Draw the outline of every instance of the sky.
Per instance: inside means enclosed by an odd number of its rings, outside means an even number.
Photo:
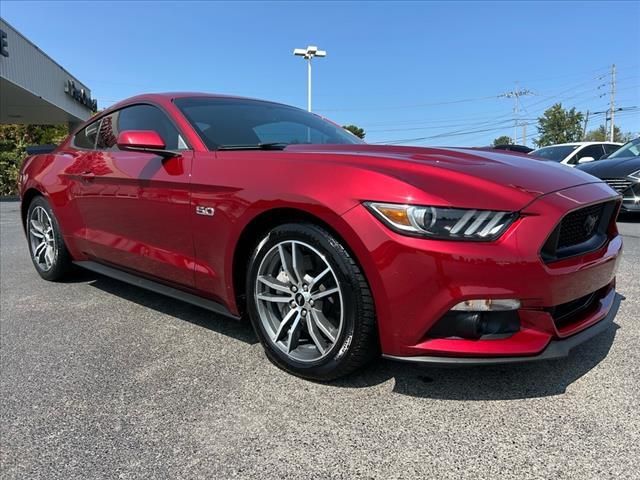
[[[124,2],[21,2],[2,0],[0,16],[90,88],[101,109],[136,93],[171,91],[204,91],[267,99],[306,108],[307,71],[304,59],[292,55],[293,49],[316,45],[328,55],[313,62],[313,111],[341,124],[355,124],[365,129],[368,142],[392,142],[419,145],[480,146],[490,144],[498,135],[514,136],[514,99],[503,95],[518,89],[531,92],[520,97],[519,123],[527,123],[527,143],[532,146],[537,118],[556,101],[590,114],[588,130],[603,123],[609,100],[612,63],[616,65],[616,106],[625,109],[616,113],[616,123],[625,132],[640,133],[640,2],[593,1],[581,2],[390,2]],[[518,128],[518,143],[522,143],[522,128]]]

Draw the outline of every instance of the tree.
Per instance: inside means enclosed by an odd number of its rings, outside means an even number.
[[[606,129],[605,125],[600,125],[597,129],[589,131],[584,137],[584,141],[595,141],[600,142],[609,141],[610,136],[610,131]],[[623,134],[620,128],[614,125],[614,142],[625,143],[631,140],[632,135],[629,133]]]
[[[545,111],[542,117],[538,117],[538,129],[539,135],[535,143],[539,147],[560,143],[580,141],[582,137],[582,127],[583,113],[576,111],[574,107],[567,111],[562,107],[561,103],[557,103]]]
[[[504,145],[510,145],[514,143],[514,142],[511,137],[504,135],[503,135],[494,139],[493,144],[493,146]]]
[[[343,128],[349,131],[358,137],[362,139],[365,137],[366,133],[363,129],[354,125],[350,124],[350,125],[343,126]]]
[[[0,125],[0,195],[15,195],[17,192],[17,180],[20,167],[22,162],[26,156],[26,148],[31,145],[54,144],[60,143],[68,133],[68,129],[66,125],[57,126],[47,125],[18,125],[8,124],[6,125]]]

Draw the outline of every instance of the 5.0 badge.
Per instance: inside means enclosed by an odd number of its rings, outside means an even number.
[[[213,216],[216,210],[212,207],[198,206],[196,206],[196,214],[200,215],[209,216]]]

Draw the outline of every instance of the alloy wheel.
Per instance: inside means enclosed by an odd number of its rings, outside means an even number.
[[[322,253],[306,243],[296,240],[287,240],[274,245],[267,253],[261,261],[255,283],[255,300],[260,320],[271,342],[289,357],[300,362],[315,362],[329,355],[338,342],[344,321],[344,310],[342,290],[335,272]]]

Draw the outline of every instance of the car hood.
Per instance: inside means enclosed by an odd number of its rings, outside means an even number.
[[[358,145],[293,145],[286,148],[286,152],[296,153],[321,154],[324,160],[332,160],[352,163],[396,177],[425,191],[433,193],[443,200],[457,195],[454,187],[462,187],[490,197],[497,197],[508,200],[516,208],[521,208],[534,199],[542,195],[579,185],[597,182],[592,176],[555,162],[543,161],[520,153],[460,148],[429,148],[362,144]],[[481,194],[477,201],[482,202]]]
[[[577,167],[580,170],[600,178],[614,178],[625,177],[634,172],[640,170],[640,157],[621,157],[623,158],[604,159],[596,162],[584,164]]]

